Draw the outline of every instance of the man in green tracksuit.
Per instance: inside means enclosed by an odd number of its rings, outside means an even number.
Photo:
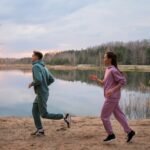
[[[34,87],[34,92],[35,90],[36,97],[33,103],[32,113],[34,120],[35,125],[37,129],[34,133],[30,134],[33,135],[38,135],[36,136],[44,135],[44,130],[42,125],[40,116],[43,118],[57,120],[64,119],[64,120],[68,127],[70,127],[70,116],[71,115],[67,114],[65,116],[62,114],[54,114],[48,113],[47,108],[47,103],[49,95],[49,90],[48,86],[52,84],[54,82],[54,78],[52,75],[45,66],[43,60],[42,62],[43,55],[41,52],[35,51],[34,50],[32,57],[32,62],[33,66],[32,68],[33,78],[33,82],[29,84],[29,88]]]

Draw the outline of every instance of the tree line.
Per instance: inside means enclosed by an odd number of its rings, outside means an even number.
[[[128,65],[150,65],[150,40],[144,40],[140,41],[137,41],[125,43],[123,42],[113,42],[105,44],[103,44],[99,46],[90,47],[85,49],[79,50],[70,50],[57,53],[52,57],[50,52],[45,55],[45,60],[48,64],[55,65],[73,65],[86,64],[95,65],[99,66],[102,62],[103,56],[105,52],[109,50],[115,52],[117,55],[118,60],[119,64]]]
[[[99,46],[89,47],[85,49],[77,50],[69,50],[53,53],[50,52],[45,54],[44,56],[44,60],[47,64],[54,65],[78,65],[83,64],[90,65],[94,65],[98,66],[101,65],[104,53],[108,50],[115,52],[117,55],[119,64],[128,65],[150,65],[150,40],[144,40],[140,41],[131,41],[126,43],[122,42],[112,42],[100,45]],[[0,64],[27,64],[31,63],[31,59],[29,58],[14,59],[4,58],[0,58]]]

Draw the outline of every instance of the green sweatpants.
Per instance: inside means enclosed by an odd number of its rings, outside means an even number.
[[[47,110],[47,102],[49,94],[48,93],[46,94],[41,94],[43,95],[37,94],[37,95],[33,104],[32,111],[32,113],[34,120],[35,125],[37,129],[42,129],[42,127],[43,129],[41,120],[40,115],[43,118],[55,120],[58,120],[63,119],[63,114],[56,114],[48,113]]]

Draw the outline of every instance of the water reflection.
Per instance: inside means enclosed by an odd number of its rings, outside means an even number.
[[[146,73],[147,72],[124,72],[125,77],[126,76],[128,83],[126,86],[126,88],[130,90],[134,90],[136,91],[138,90],[143,91],[147,89],[148,89],[147,92],[150,88],[149,89],[150,85],[150,72]],[[89,71],[91,70],[84,71],[80,70],[64,71],[52,70],[52,72],[55,76],[57,78],[69,81],[78,81],[85,82],[91,84],[93,84],[93,82],[88,79],[88,76],[91,74],[96,74],[101,78],[103,78],[104,74],[104,72],[96,71]],[[142,86],[143,85],[145,86]]]
[[[72,71],[60,71],[52,70],[52,72],[57,79],[55,83],[50,87],[50,97],[48,103],[48,110],[51,112],[69,112],[74,115],[83,116],[99,116],[104,99],[103,94],[103,89],[92,82],[88,80],[88,76],[92,73],[99,75],[101,77],[103,77],[103,73],[95,71],[78,71],[80,70]],[[0,115],[11,115],[31,116],[31,111],[32,103],[35,96],[33,90],[29,90],[27,87],[28,83],[32,80],[31,71],[29,70],[0,70],[0,83],[1,87],[0,92],[1,97],[0,98]],[[150,118],[150,99],[149,86],[148,82],[149,82],[150,73],[146,73],[136,72],[138,73],[130,72],[124,74],[127,76],[128,84],[123,90],[122,95],[121,106],[125,113],[127,114],[128,118],[134,119],[145,118]]]

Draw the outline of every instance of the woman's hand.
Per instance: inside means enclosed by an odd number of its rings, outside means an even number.
[[[93,81],[97,81],[98,79],[99,78],[95,75],[91,75],[90,74],[89,79]]]
[[[99,79],[98,78],[96,75],[90,75],[89,78],[90,80],[95,81],[96,81],[98,85],[102,86],[104,83],[104,81]]]
[[[113,90],[111,89],[107,91],[106,92],[106,96],[108,97],[112,96],[113,92]]]

